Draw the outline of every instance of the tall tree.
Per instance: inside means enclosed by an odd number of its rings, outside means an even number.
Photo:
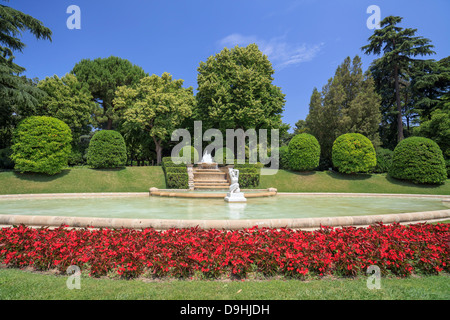
[[[306,119],[306,128],[308,132],[315,136],[321,146],[321,156],[325,163],[330,161],[332,148],[333,143],[338,136],[345,133],[359,133],[364,135],[370,139],[374,145],[379,145],[379,140],[378,129],[381,118],[380,109],[380,97],[375,91],[373,80],[368,72],[363,74],[360,57],[356,56],[351,60],[348,56],[344,61],[336,70],[334,77],[328,80],[328,83],[323,87],[321,92],[314,88],[311,98],[309,108],[309,113]]]
[[[282,125],[281,116],[285,102],[284,95],[279,87],[273,84],[273,78],[274,70],[266,55],[261,52],[256,44],[251,44],[246,47],[237,46],[231,49],[225,48],[219,53],[208,58],[206,62],[201,62],[199,67],[197,80],[198,84],[197,103],[197,117],[203,121],[204,128],[213,127],[219,129],[243,129],[278,128]]]
[[[192,115],[192,110],[195,105],[195,100],[192,87],[186,88],[182,88],[183,80],[172,80],[172,76],[168,73],[163,73],[161,77],[154,75],[148,77],[142,78],[135,88],[126,86],[122,86],[117,89],[116,96],[113,102],[116,110],[120,111],[123,115],[124,121],[123,127],[136,130],[136,127],[141,130],[146,132],[153,140],[155,144],[155,151],[157,155],[157,164],[160,164],[162,159],[162,147],[164,142],[170,139],[172,132],[180,126],[184,120]]]
[[[71,72],[82,82],[87,84],[92,95],[96,102],[102,106],[102,113],[94,115],[99,127],[104,127],[108,130],[113,129],[113,121],[119,119],[114,112],[114,105],[113,101],[115,97],[115,91],[120,86],[131,86],[137,84],[141,78],[148,76],[141,67],[134,65],[129,61],[118,57],[111,56],[107,58],[99,58],[92,60],[88,59],[84,59],[75,65]]]
[[[45,92],[46,96],[40,102],[37,112],[38,115],[50,116],[62,120],[68,125],[72,132],[73,144],[77,144],[81,135],[88,134],[90,130],[91,116],[97,106],[93,100],[92,96],[86,85],[81,84],[73,74],[67,74],[60,79],[58,76],[48,77],[38,83],[38,88]]]
[[[380,68],[393,79],[395,100],[397,117],[397,142],[401,141],[404,137],[403,130],[403,118],[400,88],[400,80],[411,69],[411,63],[416,61],[415,57],[420,56],[429,55],[435,53],[430,49],[434,47],[430,44],[430,40],[419,36],[415,36],[417,29],[405,28],[398,27],[397,24],[401,22],[403,18],[396,16],[388,16],[380,22],[380,29],[375,29],[374,34],[368,38],[369,44],[361,48],[365,54],[373,54],[378,55],[382,54],[375,65]]]
[[[18,114],[16,107],[20,107],[26,110],[34,109],[42,96],[42,92],[36,87],[33,81],[19,75],[25,71],[24,67],[17,65],[14,61],[14,53],[23,51],[25,45],[20,38],[22,32],[28,31],[38,39],[51,40],[52,31],[42,24],[42,22],[28,15],[10,7],[0,4],[0,139],[1,137],[0,146],[8,145],[8,141],[4,141],[2,137],[9,137],[9,134],[4,135],[5,132],[9,132],[11,127],[18,120],[13,117]]]

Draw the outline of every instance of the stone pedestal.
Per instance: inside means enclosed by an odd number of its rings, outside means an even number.
[[[232,193],[228,192],[226,197],[224,199],[225,201],[230,202],[246,202],[247,200],[244,195],[244,193],[240,192],[236,192]]]

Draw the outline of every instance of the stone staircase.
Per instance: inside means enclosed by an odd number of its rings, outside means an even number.
[[[227,176],[227,172],[221,170],[217,168],[206,168],[198,167],[192,169],[193,176],[193,180],[194,190],[200,190],[198,189],[207,190],[222,190],[229,189],[230,183]]]

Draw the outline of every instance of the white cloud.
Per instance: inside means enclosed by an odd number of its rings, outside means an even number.
[[[268,40],[260,39],[254,36],[245,36],[237,33],[226,36],[217,43],[222,47],[233,47],[237,45],[241,46],[245,46],[252,43],[256,43],[261,51],[268,56],[269,59],[275,67],[275,68],[280,69],[290,66],[294,66],[304,62],[311,61],[316,56],[323,46],[323,43],[311,45],[309,44],[292,44],[287,42],[284,37],[279,37]]]

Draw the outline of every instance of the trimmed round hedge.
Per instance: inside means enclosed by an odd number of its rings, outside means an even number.
[[[185,146],[180,150],[179,155],[183,162],[187,164],[188,163],[192,164],[193,163],[197,163],[200,159],[199,160],[199,155],[196,149],[192,146]],[[190,157],[189,159],[189,155],[190,153]]]
[[[90,141],[87,153],[87,164],[94,168],[116,168],[125,166],[127,158],[126,145],[123,137],[119,132],[112,130],[102,130],[95,133]]]
[[[320,156],[320,152],[321,152],[319,143],[316,138],[312,135],[307,133],[302,133],[293,137],[289,143],[288,148],[288,154],[289,168],[295,171],[307,171],[314,170],[319,164]]]
[[[372,143],[368,138],[361,134],[357,133],[348,133],[340,136],[334,141],[332,149],[332,159],[333,165],[339,172],[348,174],[357,173],[369,173],[376,165],[376,153]]]
[[[401,141],[394,150],[391,167],[390,166],[389,175],[397,179],[408,180],[415,183],[430,184],[439,184],[445,182],[447,175],[445,161],[442,152],[437,143],[430,139],[422,137],[410,137]]]
[[[222,147],[224,148],[217,149],[214,156],[214,161],[219,164],[229,164],[233,164],[234,162],[234,154],[232,150],[226,147]]]
[[[69,126],[61,120],[52,117],[44,116],[32,116],[20,122],[14,133],[11,159],[15,164],[14,168],[22,173],[26,172],[43,173],[53,175],[62,171],[68,164],[68,158],[71,151],[71,147],[72,135]]]

